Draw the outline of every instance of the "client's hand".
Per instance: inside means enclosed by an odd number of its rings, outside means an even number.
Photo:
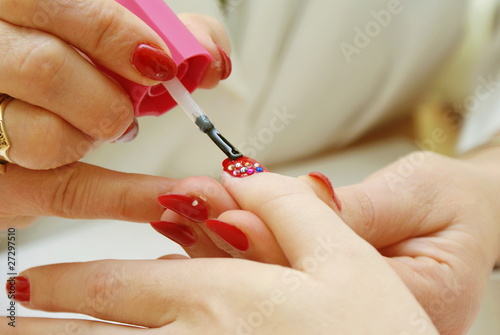
[[[123,209],[137,207],[137,203],[129,202],[127,189],[144,187],[139,180],[120,187],[113,180],[109,186],[110,192],[105,192],[108,182],[102,175],[116,179],[121,177],[95,168],[65,168],[64,173],[31,171],[57,168],[77,161],[102,142],[133,140],[138,130],[130,98],[119,84],[97,69],[88,59],[107,68],[128,79],[144,85],[153,85],[174,77],[177,71],[175,63],[171,60],[167,46],[153,30],[114,0],[84,0],[62,1],[32,0],[0,0],[0,95],[7,94],[15,99],[3,108],[3,126],[10,141],[9,158],[16,166],[9,166],[6,177],[0,178],[0,224],[11,225],[29,222],[26,216],[49,215],[88,218],[105,216],[93,212],[94,203],[105,206],[108,199],[115,198],[109,205],[109,216],[134,220],[148,220],[155,216],[111,214],[117,208],[111,205],[116,201],[127,201],[121,205]],[[207,88],[212,87],[230,74],[231,63],[224,50],[231,51],[225,31],[217,21],[201,15],[185,15],[181,18],[211,54],[214,61],[205,74],[201,86]],[[80,176],[90,180],[86,183]],[[152,205],[156,202],[151,195]]]
[[[485,163],[478,164],[443,157],[430,153],[416,152],[371,176],[361,184],[339,188],[334,198],[328,181],[322,182],[318,175],[300,177],[314,188],[316,192],[352,229],[376,248],[399,275],[428,313],[442,334],[462,334],[466,332],[477,313],[483,289],[498,253],[498,223],[500,215],[496,202],[499,182],[495,181],[494,168],[489,169]],[[183,245],[190,256],[205,256],[238,257],[276,264],[288,265],[289,258],[285,257],[276,241],[277,236],[271,232],[257,216],[237,211],[238,205],[222,187],[213,181],[200,178],[182,180],[172,192],[190,194],[200,200],[205,198],[204,215],[197,214],[200,220],[193,221],[193,209],[188,206],[181,207],[172,201],[173,194],[160,199],[167,207],[178,212],[166,211],[162,217],[163,222],[153,223],[153,227]],[[296,213],[304,220],[303,231],[307,231],[314,222],[314,209],[301,207],[302,211]],[[182,224],[184,234],[179,234],[175,224]],[[338,198],[342,203],[342,211],[338,207]],[[272,190],[272,186],[263,186],[265,190]],[[293,205],[301,205],[297,198]],[[210,217],[220,219],[205,221]]]
[[[177,335],[198,334],[228,335],[241,334],[301,334],[437,334],[436,330],[413,296],[380,254],[371,246],[357,235],[320,199],[305,181],[268,173],[264,173],[251,178],[239,180],[226,184],[229,194],[244,208],[239,214],[261,220],[271,231],[291,268],[230,258],[184,259],[172,256],[156,261],[104,261],[85,263],[52,265],[26,270],[17,281],[17,300],[24,300],[27,307],[54,312],[71,312],[82,313],[104,319],[153,329],[144,329],[92,321],[45,319],[18,319],[15,329],[8,326],[6,322],[0,324],[1,334],[21,334],[25,335],[45,333],[98,334],[173,334]]]

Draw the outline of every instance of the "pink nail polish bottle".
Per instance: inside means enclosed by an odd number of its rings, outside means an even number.
[[[166,43],[178,68],[177,76],[189,92],[193,92],[199,85],[206,69],[212,61],[211,55],[197,40],[179,19],[175,13],[167,6],[163,0],[115,0],[128,9],[155,30]],[[135,107],[135,115],[139,117],[149,115],[158,116],[173,108],[177,104],[162,84],[151,87],[141,85],[126,79],[108,70],[102,70],[119,82],[129,94]]]

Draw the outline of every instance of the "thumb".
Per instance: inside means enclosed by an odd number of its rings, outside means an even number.
[[[29,170],[13,164],[8,165],[5,175],[0,177],[0,186],[2,190],[0,205],[0,212],[3,217],[30,216],[53,216],[83,219],[114,219],[127,221],[148,222],[160,219],[163,209],[157,200],[158,196],[169,192],[177,182],[173,179],[118,172],[79,162],[51,170],[41,171]]]
[[[434,220],[430,217],[432,210],[434,194],[424,190],[419,186],[409,181],[397,189],[391,188],[381,174],[360,184],[338,188],[336,191],[342,203],[342,210],[339,214],[343,221],[347,224],[359,235],[378,249],[382,248],[411,237],[428,234],[439,229],[436,222],[444,222]]]

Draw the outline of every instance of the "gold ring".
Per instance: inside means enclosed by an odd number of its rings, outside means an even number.
[[[8,155],[8,151],[10,148],[10,142],[6,134],[4,122],[3,117],[4,112],[7,106],[14,98],[4,94],[0,95],[0,164],[12,163]]]

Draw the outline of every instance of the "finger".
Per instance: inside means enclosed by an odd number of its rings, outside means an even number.
[[[113,140],[121,136],[133,121],[133,107],[129,97],[118,84],[100,72],[96,68],[83,58],[70,46],[55,37],[42,32],[31,30],[24,30],[20,27],[0,21],[0,35],[3,39],[0,48],[0,92],[8,94],[33,106],[38,106],[56,114],[80,131],[94,139],[104,141]],[[0,7],[10,1],[0,2]],[[18,136],[25,136],[26,129]]]
[[[225,250],[228,244],[220,243],[220,240],[203,222],[210,218],[216,218],[222,213],[228,210],[239,208],[237,204],[223,187],[219,183],[212,179],[207,177],[191,177],[182,180],[171,190],[170,195],[163,196],[162,204],[167,209],[162,215],[161,220],[167,223],[152,225],[159,231],[176,242],[180,244],[189,255],[194,258],[199,257],[227,257],[229,256]],[[187,244],[182,242],[178,237],[184,235],[187,228],[195,238],[192,242]],[[193,211],[193,202],[196,209],[203,203],[204,212]]]
[[[55,216],[72,218],[91,219],[99,218],[143,222],[150,222],[160,217],[163,210],[157,201],[157,197],[161,194],[167,193],[178,182],[172,179],[117,172],[82,163],[75,163],[54,170],[40,171],[29,170],[12,164],[8,165],[6,173],[0,179],[0,187],[4,190],[0,211],[2,217],[6,220],[16,216]]]
[[[291,266],[277,241],[267,225],[256,215],[250,212],[242,210],[233,210],[227,211],[220,215],[218,219],[207,221],[206,224],[217,236],[220,242],[215,244],[225,244],[225,247],[220,247],[235,258],[242,258],[259,262],[287,266]]]
[[[59,167],[79,160],[92,150],[95,144],[91,138],[77,129],[57,115],[38,107],[23,102],[19,100],[12,100],[4,110],[4,126],[6,130],[6,134],[12,144],[9,150],[9,158],[15,163],[25,168],[32,169],[46,170]]]
[[[430,175],[435,180],[440,180],[435,171],[428,171],[425,165],[415,171],[411,178],[404,178],[398,177],[397,169],[410,155],[376,174],[360,184],[338,188],[337,193],[342,202],[343,206],[340,216],[353,230],[378,249],[386,247],[414,236],[421,236],[441,230],[454,218],[450,216],[454,211],[444,212],[438,208],[441,206],[446,207],[453,204],[442,204],[443,198],[438,196],[441,189],[428,180]],[[398,185],[394,188],[393,178],[398,178]]]
[[[6,335],[15,335],[19,334],[28,335],[53,334],[80,334],[113,335],[129,335],[142,334],[144,329],[121,325],[117,325],[106,323],[93,321],[65,319],[21,318],[16,318],[14,325],[15,327],[9,325],[7,321],[0,324],[0,333]]]
[[[192,258],[206,258],[213,257],[220,258],[229,256],[225,251],[217,246],[208,236],[198,223],[185,218],[171,211],[167,211],[161,216],[161,221],[151,222],[151,226],[158,232],[181,246],[188,255]]]
[[[201,88],[213,88],[222,80],[226,79],[231,74],[232,68],[232,62],[229,56],[231,52],[231,45],[226,31],[220,22],[213,18],[205,15],[195,14],[180,14],[179,17],[191,32],[212,56],[213,60],[211,64],[206,71],[200,85]]]
[[[342,210],[342,206],[340,201],[328,177],[320,172],[313,172],[306,176],[297,177],[307,183],[314,191],[318,197],[337,213],[338,213]]]
[[[139,44],[144,43],[160,47],[164,51],[168,50],[164,41],[149,27],[141,20],[115,1],[103,0],[90,1],[86,0],[63,1],[35,0],[5,0],[0,2],[0,19],[16,25],[41,30],[58,37],[82,51],[99,64],[124,77],[135,82],[152,85],[158,82],[140,74],[131,64],[131,57],[135,49]]]
[[[196,315],[208,313],[217,313],[213,306],[218,296],[231,287],[234,276],[223,277],[219,274],[226,272],[238,273],[238,278],[242,285],[250,285],[250,279],[246,280],[252,271],[256,271],[264,265],[256,263],[237,263],[231,260],[214,259],[209,262],[202,260],[121,261],[99,261],[84,263],[56,264],[29,269],[21,274],[29,283],[29,301],[23,303],[26,307],[51,312],[67,312],[84,314],[106,320],[153,328],[165,326],[181,319],[191,318]],[[266,278],[262,278],[261,287],[266,287]],[[260,288],[256,288],[252,295],[257,294]],[[190,311],[188,317],[183,311]]]
[[[269,227],[290,263],[297,268],[302,268],[305,262],[311,257],[321,258],[325,260],[322,264],[327,265],[332,263],[325,261],[332,257],[343,255],[350,257],[367,257],[368,245],[349,229],[331,209],[324,202],[319,199],[309,185],[298,179],[270,173],[263,173],[258,175],[241,179],[224,175],[223,184],[229,192],[242,208],[258,215]]]

